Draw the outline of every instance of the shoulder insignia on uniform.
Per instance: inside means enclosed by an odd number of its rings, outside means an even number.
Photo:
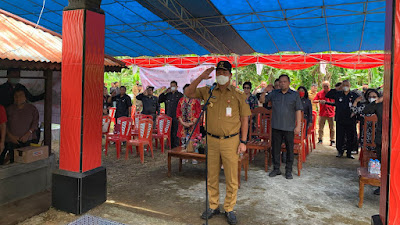
[[[244,91],[238,88],[235,88],[236,92],[238,92],[240,94],[244,94]]]

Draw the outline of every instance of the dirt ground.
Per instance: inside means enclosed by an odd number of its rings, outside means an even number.
[[[366,186],[365,191],[364,205],[362,209],[357,207],[358,199],[358,178],[356,172],[360,162],[356,159],[336,158],[336,149],[325,145],[317,145],[317,149],[308,156],[300,177],[298,177],[295,168],[293,180],[286,180],[282,175],[271,179],[263,168],[264,154],[259,153],[250,165],[248,182],[244,181],[244,174],[242,174],[242,184],[235,209],[240,224],[283,224],[352,224],[370,224],[370,217],[379,213],[379,197],[372,194],[374,187]],[[172,178],[167,178],[167,154],[161,154],[160,150],[156,149],[154,160],[149,155],[145,156],[145,163],[141,164],[138,157],[131,155],[128,161],[123,158],[117,160],[114,146],[112,146],[107,157],[103,155],[103,165],[107,168],[108,190],[108,198],[107,202],[91,210],[87,214],[100,217],[122,223],[135,225],[140,224],[204,224],[199,215],[205,208],[205,196],[204,163],[196,165],[188,164],[183,165],[183,172],[178,173],[178,160],[173,158],[172,167]],[[46,212],[20,223],[24,225],[40,225],[67,224],[79,218],[79,216],[59,211],[52,208]],[[210,219],[208,224],[227,224],[223,214]],[[224,176],[221,171],[220,197],[222,206],[225,193]],[[58,156],[58,149],[54,151]]]

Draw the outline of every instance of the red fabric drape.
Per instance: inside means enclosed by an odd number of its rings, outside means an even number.
[[[179,68],[192,68],[205,63],[210,64],[217,64],[218,61],[225,60],[230,62],[233,67],[240,67],[250,65],[256,63],[261,63],[276,68],[290,70],[299,70],[308,68],[322,61],[339,67],[353,69],[365,69],[377,67],[383,65],[384,54],[314,54],[306,55],[294,54],[292,55],[266,55],[244,56],[217,56],[195,57],[178,57],[156,58],[140,58],[124,59],[123,61],[128,65],[136,65],[140,67],[152,68],[167,65],[172,65]]]

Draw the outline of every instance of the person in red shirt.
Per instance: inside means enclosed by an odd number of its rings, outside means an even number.
[[[0,106],[0,155],[3,152],[5,144],[6,131],[6,127],[7,119],[5,108],[1,105]]]
[[[334,122],[335,110],[333,106],[325,104],[325,102],[334,102],[334,100],[326,98],[325,96],[330,90],[330,82],[326,81],[322,83],[323,90],[317,93],[316,97],[315,97],[313,102],[316,103],[320,103],[319,120],[319,139],[318,143],[322,145],[322,141],[324,133],[324,127],[327,120],[329,125],[330,131],[330,145],[333,146],[335,145],[335,135]]]

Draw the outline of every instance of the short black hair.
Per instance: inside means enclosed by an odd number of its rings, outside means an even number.
[[[126,87],[125,86],[121,86],[120,89],[123,89],[121,88],[125,89],[126,92]]]
[[[175,84],[177,86],[178,85],[176,81],[174,80],[169,83],[171,84]]]
[[[279,78],[278,78],[276,79],[275,79],[274,83],[279,82]]]
[[[335,84],[335,87],[338,87],[342,85],[342,82],[339,82]]]
[[[282,74],[280,75],[278,80],[280,80],[280,78],[284,77],[288,77],[287,78],[290,84],[290,77],[286,74]]]
[[[299,86],[297,89],[298,92],[300,89],[303,89],[305,93],[304,98],[307,99],[308,99],[308,93],[307,88],[303,86]]]
[[[250,89],[252,89],[252,83],[249,81],[245,82],[244,82],[242,86],[244,89],[245,84],[246,85],[250,86]]]
[[[183,88],[184,91],[189,85],[190,87],[190,84],[189,84],[185,84]]]

